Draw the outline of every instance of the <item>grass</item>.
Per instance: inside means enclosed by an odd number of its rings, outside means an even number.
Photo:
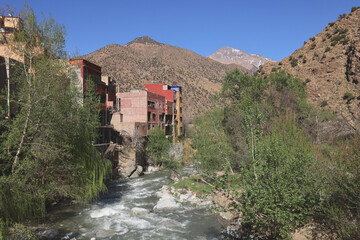
[[[170,188],[172,185],[175,189],[179,189],[183,188],[191,191],[195,193],[204,194],[210,194],[214,190],[210,185],[206,184],[200,180],[202,178],[198,176],[191,176],[186,178],[185,178],[178,181],[170,184]]]

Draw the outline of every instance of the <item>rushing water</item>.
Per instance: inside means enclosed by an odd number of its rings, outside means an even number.
[[[108,187],[108,193],[101,196],[99,200],[92,204],[80,206],[76,205],[58,208],[49,213],[46,220],[46,225],[51,228],[59,230],[61,234],[60,238],[67,239],[74,237],[77,239],[90,239],[94,237],[97,239],[197,239],[217,239],[219,235],[221,228],[215,217],[210,215],[206,209],[200,209],[193,206],[183,205],[179,208],[165,211],[154,212],[153,208],[156,204],[158,200],[156,193],[162,186],[167,184],[171,181],[169,178],[169,172],[165,171],[147,175],[134,179],[118,181],[112,182]],[[130,210],[134,207],[139,207],[147,209],[151,212],[141,216],[131,216]]]

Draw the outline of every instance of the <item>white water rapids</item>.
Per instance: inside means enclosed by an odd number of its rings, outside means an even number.
[[[108,186],[109,190],[94,203],[86,205],[75,205],[59,208],[50,212],[47,217],[46,221],[46,226],[59,231],[60,235],[59,239],[89,239],[93,238],[100,239],[109,239],[113,240],[122,239],[195,239],[201,240],[206,239],[218,239],[221,227],[215,217],[210,215],[207,210],[188,205],[180,205],[180,207],[175,209],[154,212],[153,208],[160,198],[155,194],[162,186],[166,185],[171,181],[169,178],[169,172],[164,171],[150,174],[135,179],[115,181]],[[130,210],[135,207],[143,208],[149,210],[148,214],[137,216],[132,216]]]

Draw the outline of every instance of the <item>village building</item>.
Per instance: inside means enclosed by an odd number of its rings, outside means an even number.
[[[166,104],[165,97],[157,94],[142,90],[133,90],[129,92],[116,93],[117,103],[117,107],[119,111],[115,113],[111,122],[115,129],[120,132],[129,136],[134,139],[140,137],[147,136],[149,131],[149,130],[153,129],[158,126],[165,131],[165,122]]]
[[[166,131],[167,135],[180,136],[184,135],[183,118],[183,113],[182,92],[182,88],[179,86],[173,86],[167,85],[163,83],[153,83],[149,84],[145,84],[145,88],[147,91],[155,93],[166,97],[167,105],[169,110],[166,114]],[[170,129],[173,129],[173,132],[169,134]]]
[[[110,77],[106,76],[102,76],[101,67],[84,59],[70,59],[69,64],[74,67],[73,70],[76,76],[74,80],[76,85],[80,92],[85,92],[88,85],[88,81],[91,81],[93,83],[97,93],[100,97],[100,118],[101,122],[100,131],[100,136],[97,141],[101,143],[111,142],[109,141],[118,142],[119,140],[119,134],[115,131],[113,127],[110,123],[112,118],[113,113],[116,112],[115,104],[116,100],[116,86],[115,82]],[[79,99],[79,102],[82,103],[82,99]]]

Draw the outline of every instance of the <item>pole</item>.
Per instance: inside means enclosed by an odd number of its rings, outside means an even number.
[[[10,113],[11,115],[10,110],[10,58],[5,58],[6,71],[7,79],[7,115],[10,120]]]

